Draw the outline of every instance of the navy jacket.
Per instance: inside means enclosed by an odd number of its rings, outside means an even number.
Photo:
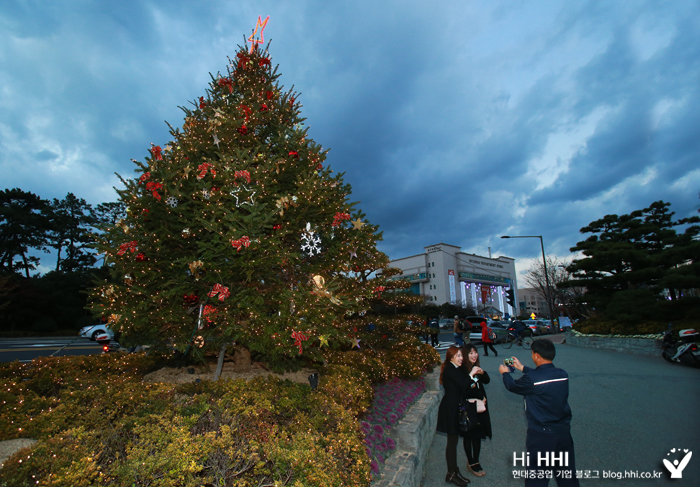
[[[512,392],[524,396],[525,410],[529,428],[543,431],[562,432],[570,430],[571,411],[568,402],[568,374],[562,369],[556,368],[552,363],[539,365],[535,370],[524,365],[523,374],[519,379],[514,380],[509,372],[502,374],[505,387]]]

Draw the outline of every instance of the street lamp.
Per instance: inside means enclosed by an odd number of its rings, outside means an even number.
[[[547,268],[545,252],[543,243],[543,239],[541,235],[537,236],[501,236],[502,239],[519,238],[538,238],[540,239],[543,261],[546,283],[546,291],[547,295],[546,298],[551,320],[553,326],[554,317],[553,310],[551,304],[551,291]]]

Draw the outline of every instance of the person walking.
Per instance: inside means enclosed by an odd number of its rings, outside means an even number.
[[[497,352],[493,345],[493,340],[492,336],[493,332],[488,326],[486,320],[485,320],[480,323],[482,330],[482,341],[484,345],[484,356],[488,356],[488,347],[492,350],[495,356],[499,356]]]
[[[430,332],[431,340],[431,345],[437,348],[438,344],[439,324],[438,318],[432,318],[429,323]]]
[[[457,447],[459,440],[460,432],[458,424],[458,413],[460,403],[473,382],[460,368],[463,362],[463,354],[461,349],[455,346],[450,346],[446,353],[445,360],[442,365],[439,380],[445,391],[438,410],[437,431],[447,434],[447,444],[445,452],[447,467],[446,481],[462,487],[470,483],[469,479],[463,477],[457,464]]]
[[[526,441],[526,450],[531,463],[527,468],[528,476],[525,480],[526,487],[547,486],[550,480],[546,477],[537,479],[539,473],[551,470],[558,486],[579,487],[579,482],[576,477],[574,445],[570,431],[571,411],[568,401],[569,387],[568,374],[562,369],[556,368],[553,363],[556,353],[554,344],[545,338],[533,341],[531,354],[535,369],[523,365],[517,358],[513,357],[513,367],[524,373],[516,380],[512,378],[509,367],[503,364],[499,366],[499,371],[502,375],[504,386],[511,392],[524,396],[525,410],[528,426]]]
[[[460,321],[457,315],[455,315],[453,323],[453,328],[455,343],[456,347],[461,347],[465,344],[463,336],[464,334],[461,326]]]
[[[481,477],[487,474],[480,464],[481,439],[492,438],[492,431],[489,410],[486,397],[485,385],[491,381],[487,372],[480,367],[478,350],[474,344],[467,344],[462,350],[464,359],[461,368],[470,381],[470,386],[465,395],[467,399],[483,400],[486,410],[477,414],[479,423],[476,428],[462,433],[464,450],[467,458],[467,468],[474,476]]]

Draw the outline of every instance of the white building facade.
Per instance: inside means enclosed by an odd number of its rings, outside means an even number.
[[[442,243],[425,247],[424,253],[391,261],[389,266],[403,270],[401,274],[394,278],[410,280],[412,293],[425,296],[428,303],[439,305],[449,303],[464,307],[472,306],[478,313],[518,316],[517,309],[507,304],[506,291],[510,289],[514,290],[516,307],[518,302],[515,260],[508,257],[500,256],[496,259],[462,252],[460,247]]]

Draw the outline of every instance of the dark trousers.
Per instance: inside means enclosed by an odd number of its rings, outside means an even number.
[[[463,444],[465,452],[469,465],[474,465],[481,462],[479,460],[481,444],[481,438],[477,437],[473,437],[465,436],[463,439]]]
[[[526,449],[529,455],[530,463],[527,473],[534,472],[536,477],[539,472],[552,471],[552,477],[560,487],[579,487],[579,481],[576,477],[574,446],[570,431],[557,432],[527,429]],[[549,484],[549,478],[532,478],[529,474],[525,482],[525,487],[543,487]],[[562,465],[560,459],[568,452],[568,465]],[[549,465],[543,460],[538,464],[538,458],[547,458],[547,454],[549,458]],[[552,454],[556,457],[556,467],[553,460]]]
[[[448,473],[458,472],[459,470],[457,463],[457,447],[459,440],[459,435],[455,435],[447,434],[446,458]]]
[[[498,354],[494,347],[492,342],[483,342],[484,346],[484,355],[487,356],[488,356],[488,347],[492,350],[495,356],[498,356]]]
[[[433,346],[437,346],[438,344],[438,334],[436,333],[431,333],[431,343]]]

